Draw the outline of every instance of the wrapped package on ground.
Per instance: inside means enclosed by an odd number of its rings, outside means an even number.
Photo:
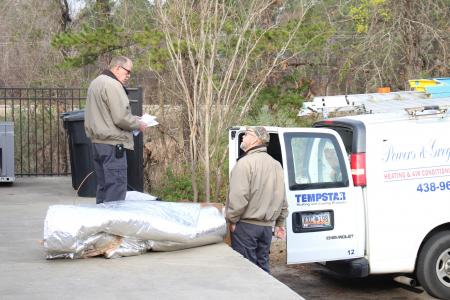
[[[47,258],[77,258],[103,255],[108,258],[124,256],[138,255],[148,251],[172,251],[215,243],[222,242],[226,232],[226,223],[222,212],[216,207],[190,203],[180,203],[156,201],[126,201],[109,202],[96,205],[54,205],[49,207],[44,224],[44,246],[47,252]]]

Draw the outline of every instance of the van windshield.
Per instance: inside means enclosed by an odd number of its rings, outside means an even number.
[[[333,187],[344,187],[349,185],[348,175],[346,171],[344,157],[337,141],[333,135],[312,133],[285,133],[288,175],[289,173],[289,186],[291,190],[324,188]]]

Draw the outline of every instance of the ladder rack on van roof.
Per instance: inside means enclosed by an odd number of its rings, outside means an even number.
[[[444,117],[446,114],[450,105],[444,105],[438,106],[440,105],[437,105],[433,106],[421,106],[419,107],[405,108],[405,110],[411,118],[416,118],[420,116],[425,116],[438,115],[442,117]]]
[[[328,113],[337,112],[352,114],[366,114],[379,113],[400,112],[407,108],[434,106],[444,106],[450,104],[450,97],[430,98],[425,92],[411,91],[398,91],[400,92],[380,93],[359,94],[330,96],[324,96],[314,97],[312,102],[304,102],[297,116],[308,116],[322,114],[327,119]]]

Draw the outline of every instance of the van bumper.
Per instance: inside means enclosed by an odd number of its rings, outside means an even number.
[[[365,258],[358,258],[356,259],[347,260],[333,261],[329,261],[325,262],[325,266],[329,269],[335,272],[348,277],[354,278],[358,278],[367,277],[369,274],[369,261]]]

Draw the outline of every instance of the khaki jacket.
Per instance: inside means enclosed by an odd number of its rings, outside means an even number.
[[[265,226],[284,226],[288,213],[283,174],[283,170],[279,162],[274,159],[268,154],[266,147],[260,147],[249,150],[246,155],[239,160],[231,172],[229,196],[226,207],[226,217],[229,222],[234,223],[240,221],[253,224]]]
[[[108,144],[112,145],[123,144],[126,149],[134,150],[134,145],[132,131],[139,128],[139,122],[136,116],[131,115],[130,103],[126,93],[121,83],[117,80],[109,76],[102,74],[92,81],[88,89],[87,100],[85,111],[85,129],[87,137],[90,138],[92,143]]]

